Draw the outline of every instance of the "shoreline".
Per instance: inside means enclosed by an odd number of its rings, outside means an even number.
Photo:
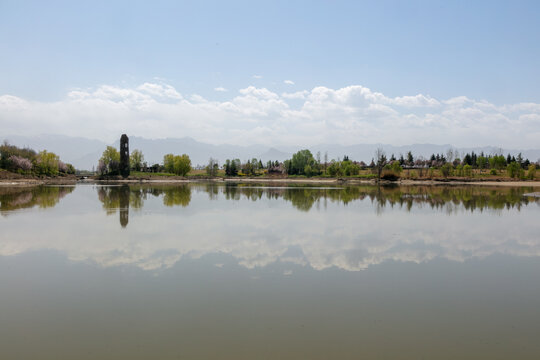
[[[341,178],[306,178],[302,179],[296,178],[204,178],[192,179],[186,178],[164,179],[153,178],[127,179],[97,179],[89,178],[83,179],[71,178],[65,179],[61,178],[31,179],[20,178],[16,179],[0,179],[0,186],[23,186],[56,185],[97,184],[171,184],[202,183],[207,182],[227,184],[242,183],[267,184],[307,184],[346,185],[377,185],[377,181],[373,179]],[[473,179],[467,180],[429,179],[421,180],[415,179],[413,180],[405,179],[392,182],[390,181],[382,181],[378,184],[385,186],[393,185],[402,186],[493,186],[516,187],[540,187],[540,181],[536,180],[483,180]]]

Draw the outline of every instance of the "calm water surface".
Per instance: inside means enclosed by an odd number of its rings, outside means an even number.
[[[523,195],[540,189],[472,187],[345,187],[341,188],[237,186],[197,184],[177,186],[109,186],[85,185],[70,187],[0,188],[0,359],[479,359],[540,359],[540,199]]]

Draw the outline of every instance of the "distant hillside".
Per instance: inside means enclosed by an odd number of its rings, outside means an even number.
[[[237,145],[214,145],[200,142],[188,137],[182,138],[150,139],[134,136],[130,136],[130,149],[141,149],[148,163],[161,163],[164,155],[168,153],[181,154],[185,153],[189,155],[193,165],[205,165],[210,157],[217,159],[221,164],[227,159],[238,158],[244,161],[254,157],[263,161],[274,160],[282,161],[291,157],[294,152],[307,147],[299,146],[284,146],[279,149],[262,145],[241,146]],[[2,138],[17,146],[27,146],[36,150],[46,149],[55,153],[79,169],[91,170],[97,163],[103,151],[107,145],[119,146],[119,140],[112,144],[97,140],[59,135],[43,135],[34,137],[8,136]],[[389,156],[393,153],[397,158],[401,153],[405,156],[408,151],[412,151],[415,157],[420,156],[428,157],[433,153],[445,153],[450,148],[456,148],[450,145],[418,144],[403,146],[396,146],[384,144],[360,144],[354,145],[323,144],[309,147],[314,155],[320,152],[322,161],[327,151],[329,160],[341,158],[346,155],[352,159],[369,163],[373,157],[376,149],[381,146]],[[510,153],[516,156],[520,151],[525,158],[535,161],[540,160],[540,149],[503,149],[503,154]],[[480,153],[492,154],[498,152],[499,147],[484,147],[457,148],[460,153],[473,151]]]

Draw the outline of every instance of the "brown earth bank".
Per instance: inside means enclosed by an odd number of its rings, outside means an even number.
[[[317,184],[336,185],[377,184],[377,179],[347,178],[321,178],[315,177],[311,178],[273,177],[232,177],[228,178],[220,177],[206,177],[202,176],[192,177],[169,176],[165,177],[159,176],[129,177],[125,179],[121,177],[110,177],[106,178],[94,177],[85,177],[72,175],[55,177],[30,177],[2,171],[0,175],[0,186],[18,186],[49,185],[73,185],[77,183],[116,184],[130,184],[147,183],[170,184],[194,182],[237,183],[251,183],[277,185],[298,184]],[[540,187],[540,180],[518,180],[500,177],[496,178],[454,178],[401,179],[397,181],[380,181],[380,185],[480,185],[485,186]]]
[[[28,185],[39,185],[43,184],[60,185],[74,184],[78,182],[78,177],[74,175],[66,175],[54,177],[41,177],[24,175],[7,171],[2,170],[0,173],[0,186],[5,185],[17,185],[21,186]]]

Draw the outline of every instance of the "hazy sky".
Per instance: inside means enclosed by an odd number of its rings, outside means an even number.
[[[540,1],[372,1],[264,1],[169,2],[103,1],[0,1],[0,136],[54,133],[112,140],[120,133],[156,138],[190,136],[202,141],[242,144],[292,144],[384,142],[398,145],[425,142],[462,146],[489,145],[508,147],[540,147]]]

